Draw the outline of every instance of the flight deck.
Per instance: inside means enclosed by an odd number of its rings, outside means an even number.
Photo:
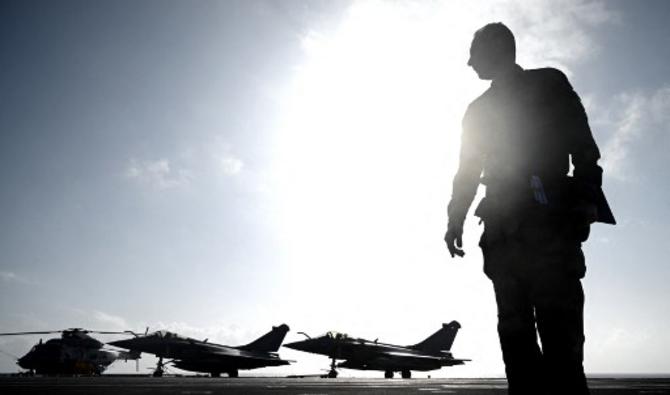
[[[355,379],[344,378],[332,379],[308,378],[254,378],[250,377],[232,378],[180,377],[167,377],[157,378],[141,376],[132,377],[122,376],[80,377],[20,377],[6,376],[0,378],[0,394],[95,394],[106,395],[129,394],[206,394],[210,395],[223,394],[249,394],[275,394],[279,395],[296,394],[326,395],[349,394],[410,394],[499,395],[506,394],[506,383],[504,379]],[[593,395],[670,394],[670,378],[593,378],[588,380]]]

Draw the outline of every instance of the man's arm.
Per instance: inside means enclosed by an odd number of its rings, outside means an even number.
[[[575,180],[593,187],[601,188],[602,184],[602,168],[596,163],[600,158],[600,152],[594,138],[588,123],[587,115],[583,106],[581,100],[565,77],[566,91],[566,100],[568,104],[568,114],[566,114],[566,119],[569,123],[568,130],[571,134],[569,149],[574,167],[573,176]]]
[[[600,158],[600,153],[588,123],[588,118],[580,98],[563,73],[559,73],[563,103],[565,110],[563,117],[568,135],[568,148],[574,168],[573,175],[575,197],[578,203],[575,208],[587,223],[594,222],[599,216],[596,208],[602,184],[602,168],[596,163]]]
[[[452,196],[448,206],[448,227],[444,238],[451,256],[463,256],[462,243],[463,224],[469,208],[475,196],[483,167],[483,154],[478,134],[478,128],[475,124],[477,120],[472,103],[466,112],[463,121],[463,129],[459,163],[459,167],[453,181]]]

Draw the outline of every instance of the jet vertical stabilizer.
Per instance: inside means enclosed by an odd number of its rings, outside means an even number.
[[[426,352],[450,351],[457,333],[461,326],[457,321],[453,321],[448,324],[443,324],[442,328],[421,342],[409,347]]]
[[[248,351],[267,352],[277,352],[290,328],[285,323],[279,326],[273,327],[272,330],[254,341],[246,345],[237,347],[239,349]]]

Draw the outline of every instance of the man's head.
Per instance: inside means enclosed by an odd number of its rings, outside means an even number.
[[[488,24],[475,32],[470,51],[470,56],[468,63],[477,73],[480,79],[488,80],[493,79],[501,72],[510,68],[515,62],[516,49],[514,35],[504,24],[498,22]]]

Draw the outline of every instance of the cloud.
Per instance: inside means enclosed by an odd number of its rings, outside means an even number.
[[[529,67],[542,67],[548,65],[561,68],[569,75],[572,66],[598,54],[599,48],[592,34],[595,29],[604,25],[621,22],[621,15],[607,7],[607,3],[603,1],[575,0],[548,1],[543,0],[527,1],[498,1],[495,8],[486,15],[496,20],[500,20],[508,24],[517,37],[517,44],[520,63]],[[484,6],[481,8],[490,9]]]
[[[211,163],[214,167],[214,171],[218,174],[222,173],[226,176],[235,176],[241,173],[247,164],[236,154],[236,148],[227,139],[225,135],[216,135],[202,147],[202,154],[208,156],[212,162]]]
[[[8,283],[29,284],[35,284],[35,282],[22,276],[15,274],[17,273],[6,271],[0,271],[0,281]]]
[[[191,173],[184,169],[175,171],[171,168],[169,160],[165,159],[161,159],[153,161],[139,161],[132,158],[129,162],[125,172],[127,178],[132,179],[160,190],[179,188],[188,186],[191,181]]]
[[[635,157],[635,151],[646,145],[646,156],[663,158],[665,149],[667,146],[670,129],[670,86],[664,86],[655,91],[648,93],[623,93],[615,97],[605,110],[595,107],[594,129],[601,128],[605,131],[612,130],[609,138],[602,151],[603,158],[601,162],[607,176],[622,180],[629,180],[635,164],[639,158]],[[652,153],[659,150],[656,154]]]
[[[603,156],[602,165],[607,175],[616,178],[621,179],[625,179],[625,161],[628,155],[630,144],[639,137],[642,131],[641,125],[646,101],[644,97],[638,94],[630,95],[625,94],[618,97],[619,105],[623,108],[620,116],[611,123],[613,127],[614,132],[612,137],[603,149]]]
[[[226,175],[237,175],[242,169],[244,165],[243,161],[227,153],[221,160],[221,164],[223,171]]]
[[[102,327],[107,329],[130,330],[129,326],[127,322],[124,318],[100,311],[93,311],[93,317],[94,321]]]
[[[3,271],[4,272],[0,272],[0,278],[4,281],[14,281],[18,278],[15,273],[11,272],[7,272]]]
[[[654,123],[661,125],[667,125],[670,120],[670,85],[667,85],[658,90],[653,96],[650,101],[650,105],[649,107],[651,116]]]

